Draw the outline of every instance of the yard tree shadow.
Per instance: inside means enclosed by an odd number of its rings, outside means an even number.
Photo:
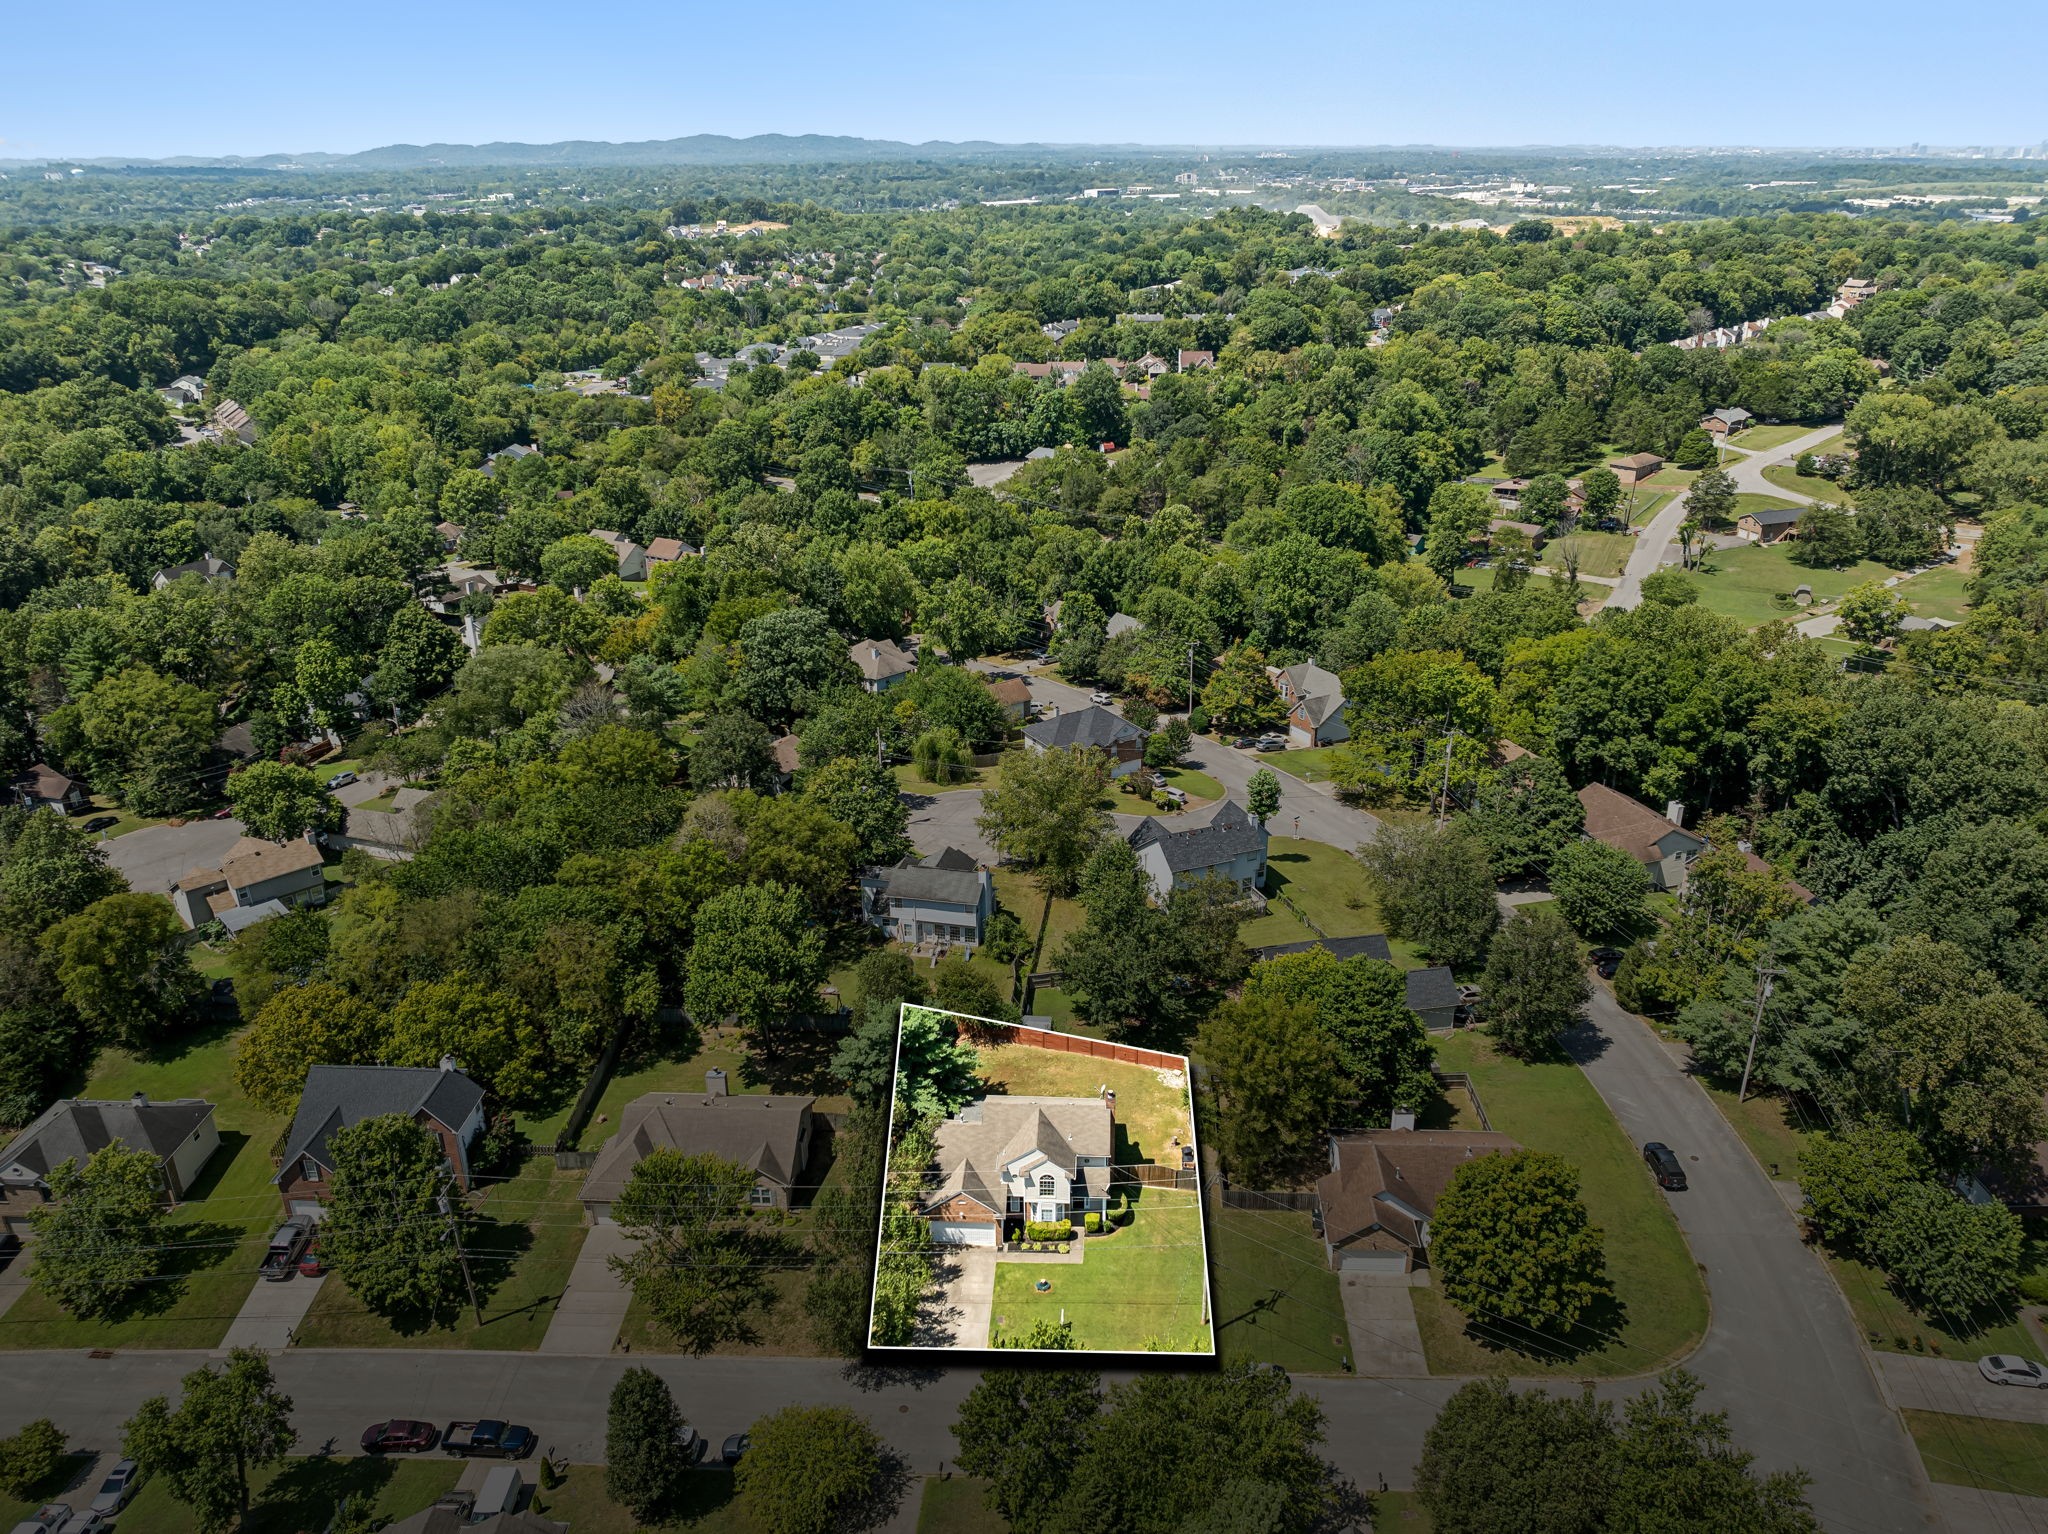
[[[809,1251],[783,1231],[750,1221],[718,1233],[714,1247],[698,1259],[683,1255],[676,1266],[663,1269],[648,1250],[635,1255],[642,1265],[631,1281],[635,1296],[646,1304],[658,1329],[681,1350],[701,1356],[724,1344],[754,1345],[762,1339],[756,1319],[772,1310],[780,1296],[765,1275],[770,1271],[809,1263]],[[693,1269],[699,1267],[711,1273],[708,1283]]]
[[[1468,1317],[1464,1332],[1467,1339],[1489,1352],[1508,1353],[1549,1361],[1570,1361],[1602,1350],[1620,1336],[1628,1320],[1627,1304],[1611,1294],[1596,1301],[1582,1323],[1562,1331],[1534,1329],[1509,1320],[1485,1317]]]
[[[298,1531],[327,1527],[343,1497],[357,1503],[373,1502],[392,1480],[396,1472],[395,1462],[382,1456],[298,1458],[287,1460],[282,1468],[254,1498],[249,1516],[241,1526],[245,1534],[294,1534]]]

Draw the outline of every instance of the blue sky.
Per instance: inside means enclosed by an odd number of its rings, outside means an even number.
[[[187,8],[109,0],[93,6],[17,6],[0,41],[0,157],[354,151],[394,142],[665,138],[691,133],[823,132],[887,138],[1074,142],[1519,145],[2038,143],[2048,136],[2042,93],[2023,81],[2048,49],[2048,8],[2040,0],[1682,5],[1669,0],[1474,0],[1301,4],[928,3],[813,4],[811,0],[554,3],[219,3]]]

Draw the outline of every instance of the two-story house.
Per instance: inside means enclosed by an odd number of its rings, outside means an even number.
[[[1590,783],[1577,792],[1585,813],[1584,837],[1626,851],[1646,867],[1653,890],[1676,891],[1684,887],[1690,862],[1708,848],[1707,840],[1682,826],[1683,806],[1673,802],[1661,817],[1654,809],[1603,785]]]
[[[1349,730],[1343,714],[1346,703],[1340,679],[1333,673],[1310,661],[1283,668],[1269,667],[1267,672],[1288,710],[1287,738],[1291,747],[1305,749],[1334,744],[1349,738]]]
[[[935,1137],[935,1168],[928,1180],[922,1208],[936,1242],[954,1245],[995,1246],[1006,1230],[1017,1231],[1026,1223],[1073,1219],[1106,1209],[1114,1142],[1113,1093],[1099,1098],[1075,1098],[990,1096],[970,1104],[940,1126]]]
[[[987,921],[995,909],[992,876],[965,852],[949,846],[928,860],[907,856],[894,866],[865,870],[859,878],[865,917],[895,940],[913,944],[928,942],[979,946]]]
[[[588,535],[604,543],[612,551],[616,564],[616,572],[622,580],[631,581],[645,580],[647,573],[647,550],[631,538],[613,530],[593,529]]]
[[[232,846],[219,868],[194,869],[179,880],[172,892],[172,902],[186,928],[194,929],[219,919],[234,929],[247,921],[233,916],[232,912],[253,910],[275,901],[281,910],[300,905],[325,903],[326,887],[323,858],[319,846],[302,838],[280,844],[244,836]]]
[[[24,807],[49,809],[65,815],[79,814],[90,807],[90,794],[86,785],[43,763],[34,763],[12,785],[15,800]]]
[[[330,1195],[334,1165],[330,1142],[335,1133],[373,1117],[395,1114],[405,1116],[432,1132],[441,1141],[445,1165],[456,1189],[467,1192],[471,1182],[469,1150],[485,1123],[483,1088],[446,1058],[438,1068],[316,1065],[311,1067],[274,1176],[288,1216],[318,1220]]]
[[[1236,802],[1225,798],[1213,805],[1172,818],[1147,817],[1126,837],[1151,884],[1154,899],[1163,903],[1175,887],[1206,877],[1221,878],[1248,895],[1262,890],[1267,868],[1269,834]]]
[[[908,680],[915,670],[915,659],[888,639],[870,640],[863,639],[849,646],[849,657],[859,673],[861,688],[870,693],[884,692]]]
[[[1143,753],[1150,734],[1108,709],[1093,705],[1043,718],[1026,726],[1023,733],[1027,750],[1042,751],[1080,747],[1102,752],[1109,760],[1112,777],[1124,777],[1143,767]]]

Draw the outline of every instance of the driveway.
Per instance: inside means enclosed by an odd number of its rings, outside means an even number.
[[[1914,1409],[2048,1425],[2048,1390],[1995,1385],[1982,1378],[1975,1362],[1891,1354],[1875,1354],[1875,1360],[1885,1391],[1894,1405],[1902,1409]]]
[[[252,1288],[242,1308],[221,1341],[219,1351],[237,1347],[252,1347],[271,1354],[284,1351],[329,1277],[308,1278],[298,1274],[288,1280],[274,1281],[259,1280]]]
[[[0,1272],[0,1318],[30,1288],[33,1263],[33,1245],[25,1243],[23,1249],[14,1256]]]
[[[1754,1451],[1763,1470],[1801,1467],[1812,1477],[1811,1502],[1823,1525],[1846,1530],[1921,1530],[1932,1526],[1933,1510],[1916,1451],[1878,1384],[1844,1298],[1815,1255],[1803,1245],[1790,1210],[1719,1111],[1647,1025],[1619,1007],[1604,985],[1596,985],[1587,1021],[1566,1033],[1564,1042],[1633,1141],[1664,1140],[1686,1161],[1690,1189],[1668,1199],[1709,1287],[1713,1316],[1705,1341],[1684,1365],[1704,1381],[1704,1405],[1727,1412],[1735,1441]]]
[[[993,1248],[955,1247],[946,1251],[940,1266],[940,1289],[921,1311],[913,1345],[921,1347],[983,1349],[989,1344],[997,1254]]]
[[[982,790],[959,789],[939,794],[906,794],[911,807],[907,833],[918,854],[931,857],[951,845],[991,868],[1001,862],[1001,856],[974,824],[981,811]]]
[[[217,868],[227,852],[245,833],[239,820],[198,819],[180,826],[162,825],[146,827],[104,841],[103,846],[109,865],[121,872],[136,892],[165,893],[189,872],[199,868]]]
[[[1838,424],[1818,428],[1774,449],[1751,451],[1735,445],[1730,447],[1731,459],[1725,466],[1740,493],[1764,494],[1801,504],[1813,504],[1816,498],[1775,485],[1763,474],[1766,468],[1790,462],[1841,432],[1842,427]]]
[[[1352,1347],[1355,1368],[1359,1374],[1379,1378],[1426,1377],[1429,1373],[1409,1291],[1413,1280],[1426,1279],[1426,1274],[1390,1275],[1347,1273],[1339,1278],[1341,1300]]]
[[[587,1234],[538,1351],[544,1354],[602,1356],[610,1354],[624,1324],[631,1297],[630,1289],[611,1268],[607,1258],[630,1254],[634,1245],[617,1225],[594,1225]]]

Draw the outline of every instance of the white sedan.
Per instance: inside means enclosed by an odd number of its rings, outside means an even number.
[[[1978,1369],[1985,1379],[1994,1384],[2048,1389],[2048,1368],[2029,1360],[2011,1355],[1989,1355],[1979,1360]]]

